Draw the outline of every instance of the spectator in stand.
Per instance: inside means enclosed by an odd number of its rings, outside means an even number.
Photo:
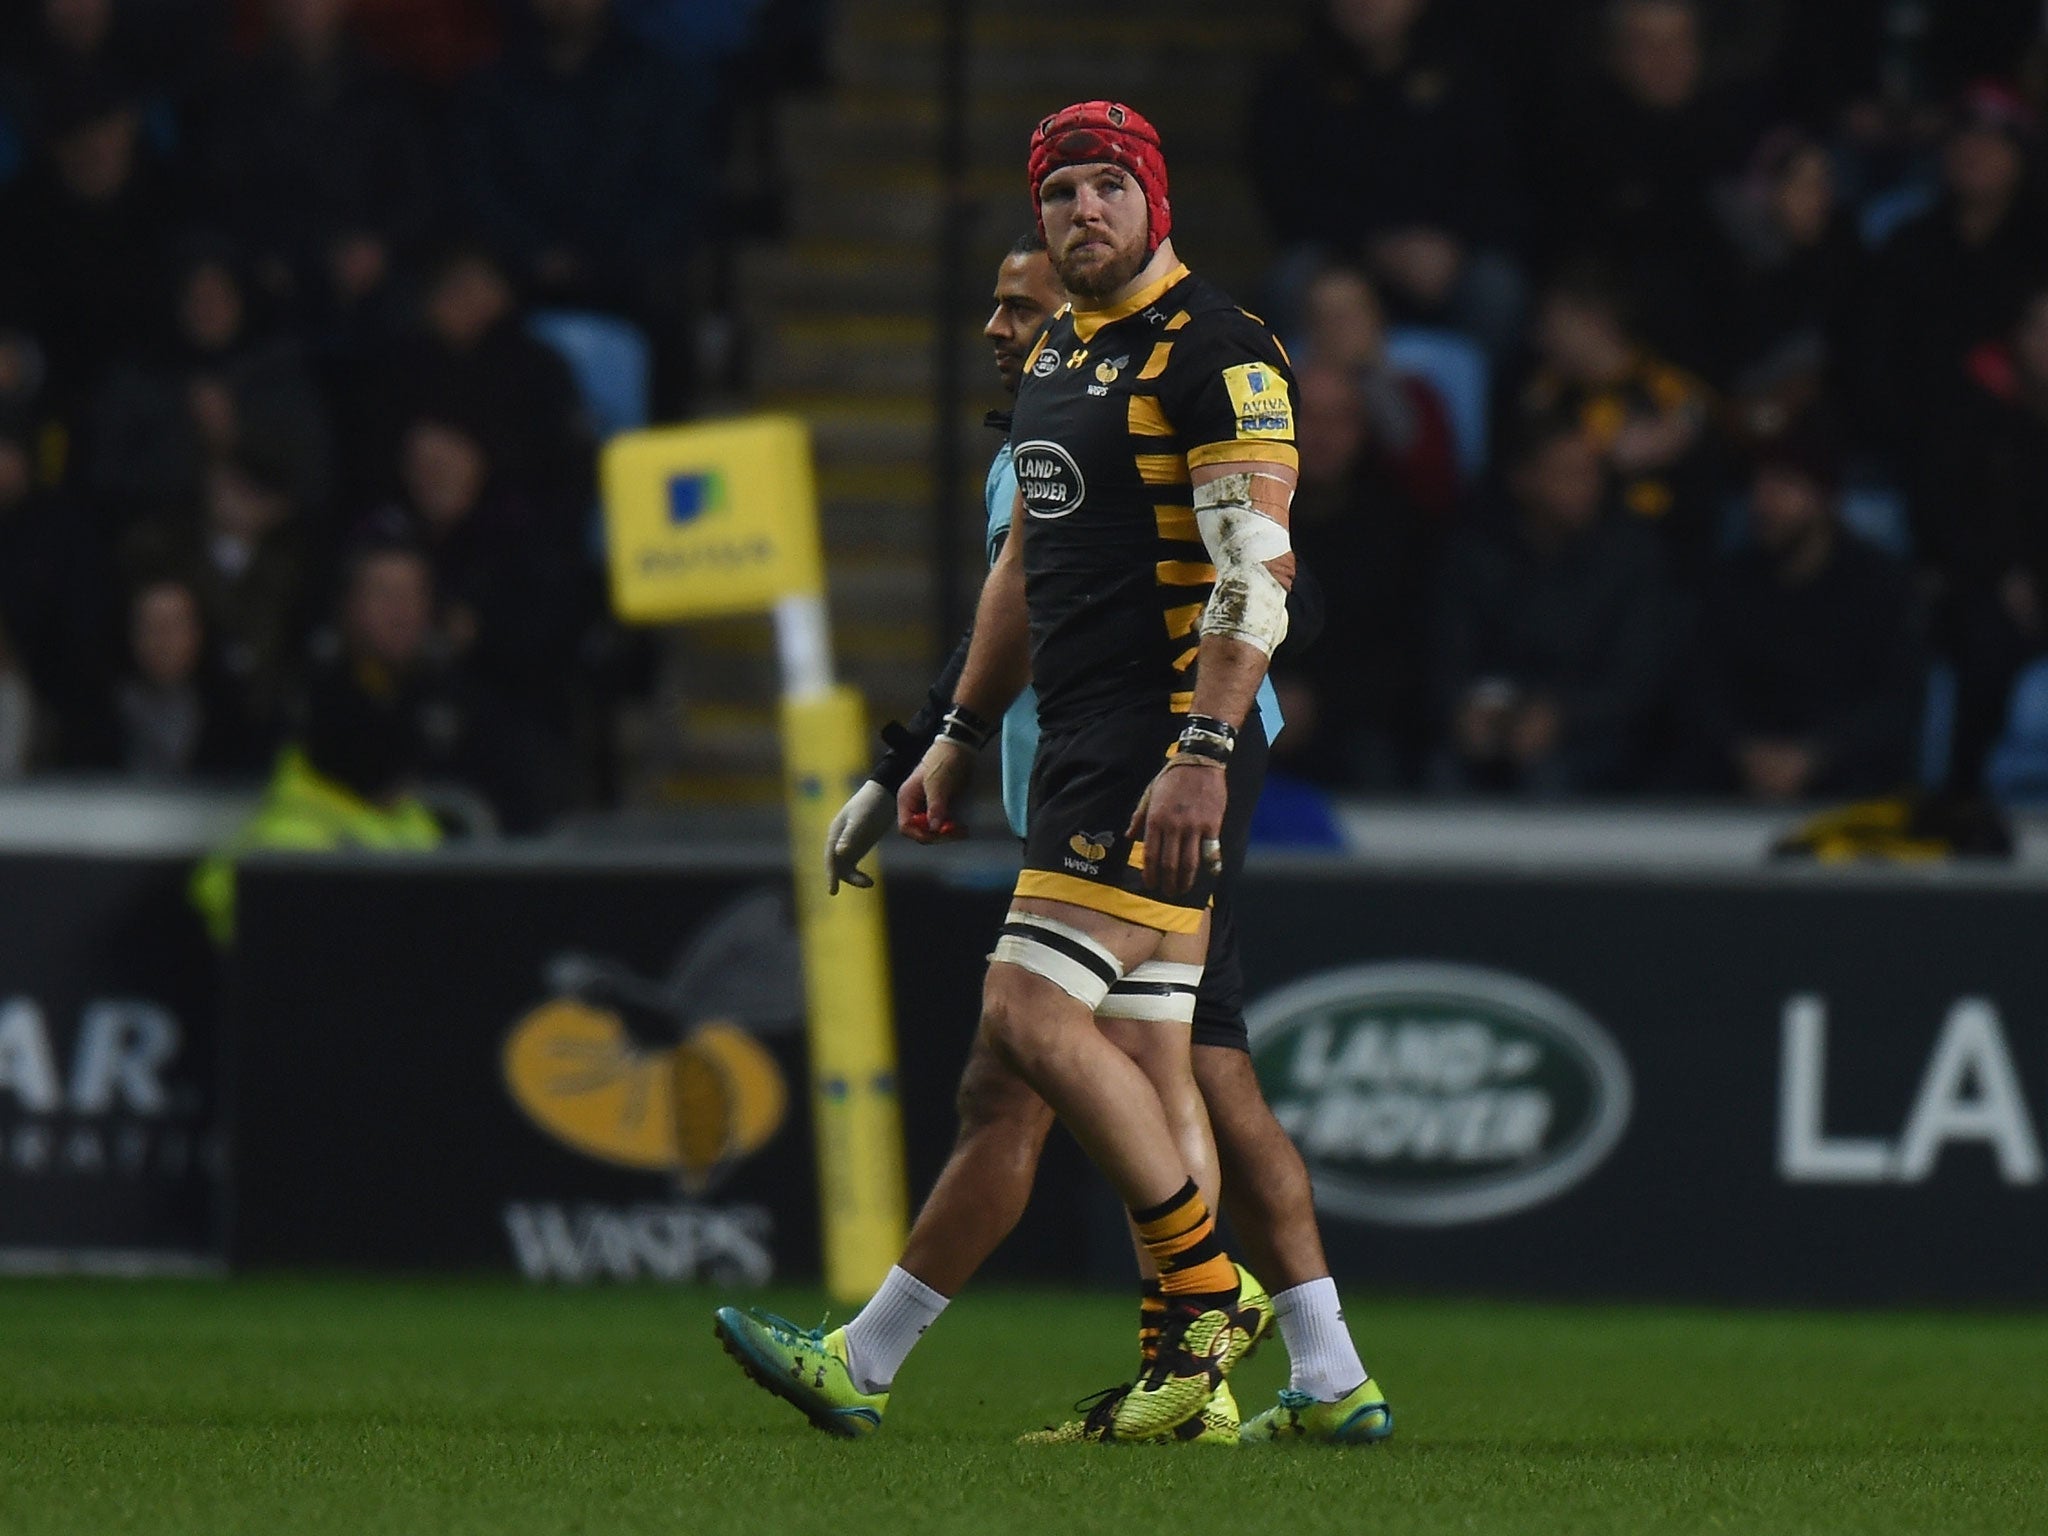
[[[190,583],[174,576],[146,582],[134,595],[129,610],[129,664],[114,696],[119,768],[130,776],[154,780],[179,780],[239,773],[256,774],[264,766],[238,716],[235,699],[210,661],[199,597]]]
[[[534,830],[564,809],[573,674],[570,665],[578,635],[577,587],[534,534],[528,505],[499,486],[485,439],[469,424],[423,415],[409,424],[400,443],[403,509],[414,538],[431,565],[439,598],[436,624],[445,650],[462,668],[471,708],[462,775],[485,791],[503,824],[515,831]]]
[[[520,496],[535,513],[536,532],[559,559],[587,564],[584,538],[592,489],[593,440],[573,378],[557,353],[525,334],[513,288],[500,262],[481,246],[459,243],[446,250],[429,272],[418,324],[392,343],[369,371],[369,385],[358,411],[364,434],[363,460],[396,469],[402,435],[421,414],[452,413],[476,426],[500,489]],[[389,497],[399,490],[395,477],[362,488],[368,497]]]
[[[219,238],[192,237],[181,246],[171,264],[155,340],[128,353],[101,390],[85,452],[85,476],[97,501],[118,523],[160,517],[198,501],[208,463],[255,443],[289,481],[294,502],[315,516],[334,501],[335,456],[328,407],[300,346],[284,335],[267,335],[255,311],[261,297],[251,288],[237,250]]]
[[[1581,265],[1568,270],[1553,284],[1539,306],[1535,330],[1537,369],[1521,392],[1521,420],[1542,423],[1562,416],[1576,421],[1605,459],[1618,485],[1621,510],[1662,530],[1670,572],[1687,587],[1712,550],[1718,515],[1716,444],[1711,435],[1711,398],[1700,380],[1652,352],[1631,330],[1629,306],[1613,278],[1597,266]]]
[[[104,74],[72,78],[45,105],[42,148],[36,167],[0,198],[0,290],[14,288],[18,306],[32,316],[48,363],[47,399],[58,418],[73,422],[86,407],[112,359],[136,336],[148,332],[151,298],[174,212],[172,190],[140,139],[140,120],[133,100],[118,83]]]
[[[140,96],[167,79],[181,49],[165,28],[151,28],[139,7],[118,5],[115,0],[15,0],[23,16],[23,31],[12,66],[0,70],[0,131],[24,142],[32,137],[52,89],[60,92],[79,75],[105,74]]]
[[[318,639],[306,682],[296,743],[314,772],[371,805],[387,805],[406,796],[425,778],[445,772],[457,745],[461,715],[444,647],[434,621],[435,590],[429,558],[405,540],[379,536],[354,549],[346,560],[336,626]]]
[[[1285,144],[1286,154],[1258,153],[1255,180],[1280,243],[1297,251],[1290,264],[1298,275],[1307,262],[1332,257],[1365,262],[1398,317],[1464,328],[1499,355],[1519,341],[1526,282],[1510,252],[1520,235],[1510,143],[1491,83],[1458,42],[1445,0],[1327,0],[1314,15],[1308,39],[1266,82],[1253,105],[1256,145]]]
[[[1441,511],[1418,502],[1400,468],[1400,454],[1378,441],[1379,425],[1349,370],[1314,361],[1299,370],[1296,392],[1300,479],[1291,519],[1295,550],[1328,591],[1343,594],[1343,615],[1303,652],[1284,647],[1274,661],[1274,678],[1288,726],[1275,745],[1275,765],[1328,788],[1385,791],[1412,788],[1419,781],[1428,722],[1423,687],[1428,585],[1444,522]]]
[[[111,671],[107,636],[117,623],[111,607],[112,561],[95,521],[67,493],[39,482],[35,454],[36,429],[27,418],[0,414],[0,611],[12,634],[10,649],[44,707],[45,730],[53,758],[62,765],[93,761],[103,736],[106,679]]]
[[[7,630],[5,612],[0,610],[0,782],[20,779],[27,776],[35,746],[37,713],[35,697],[26,670],[14,650]]]
[[[2037,286],[2008,342],[1981,347],[1970,363],[1971,392],[1955,429],[1937,444],[1920,515],[1919,553],[1934,575],[1940,598],[1936,612],[1937,633],[1955,663],[1958,684],[1949,787],[1961,794],[1981,794],[1984,763],[2004,724],[2011,687],[2022,669],[2048,649],[2048,286]]]
[[[263,294],[303,321],[338,328],[344,339],[378,324],[402,258],[425,230],[435,205],[425,123],[402,82],[357,49],[344,30],[349,0],[268,0],[270,31],[263,50],[208,95],[196,129],[197,157],[211,212],[250,254]]]
[[[1354,383],[1369,419],[1368,443],[1377,467],[1391,474],[1421,509],[1435,516],[1446,516],[1454,509],[1460,488],[1449,413],[1438,391],[1425,380],[1395,370],[1387,360],[1385,314],[1373,282],[1359,267],[1332,263],[1311,279],[1303,295],[1303,362],[1336,370]]]
[[[350,548],[344,562],[337,626],[322,636],[303,697],[300,725],[291,744],[280,754],[262,806],[230,842],[202,864],[192,880],[191,894],[217,943],[230,943],[235,927],[235,864],[245,853],[266,847],[305,852],[357,848],[391,852],[431,849],[441,841],[440,825],[414,793],[419,782],[436,771],[451,749],[461,720],[434,648],[432,576],[424,556],[404,543],[379,535]]]
[[[1574,419],[1552,418],[1534,423],[1507,465],[1508,506],[1461,534],[1447,555],[1433,642],[1433,695],[1442,741],[1431,775],[1441,790],[1513,792],[1548,798],[1623,791],[1638,784],[1666,657],[1661,562],[1656,540],[1634,520],[1612,511],[1601,449]]]
[[[690,262],[717,179],[704,118],[711,97],[708,84],[661,53],[628,39],[615,24],[609,0],[529,0],[538,33],[474,79],[455,113],[454,160],[458,186],[474,219],[518,283],[539,304],[619,312],[647,328],[657,352],[657,395],[670,412],[687,399],[691,347]]]
[[[1721,381],[1729,396],[1727,416],[1739,441],[1752,444],[1776,436],[1824,395],[1835,395],[1845,364],[1865,256],[1851,217],[1837,198],[1832,158],[1823,143],[1788,128],[1770,135],[1758,149],[1749,175],[1725,202],[1723,223],[1733,255],[1718,330]]]
[[[1754,138],[1754,112],[1735,96],[1707,88],[1700,10],[1693,0],[1615,0],[1606,14],[1606,76],[1576,99],[1562,103],[1547,158],[1547,228],[1569,246],[1553,255],[1592,250],[1617,266],[1636,297],[1640,330],[1654,345],[1696,366],[1708,362],[1711,339],[1700,319],[1720,282],[1715,262],[1722,248],[1714,225],[1713,192],[1718,182],[1739,170]]]
[[[1774,802],[1887,793],[1909,784],[1925,678],[1921,633],[1909,573],[1902,565],[1845,529],[1838,515],[1839,461],[1835,446],[1818,424],[1807,420],[1764,449],[1755,473],[1750,507],[1755,544],[1723,560],[1708,590],[1699,628],[1688,718],[1694,737],[1690,778],[1696,788]]]
[[[258,738],[274,739],[295,662],[306,632],[307,550],[288,478],[254,449],[212,462],[205,472],[197,516],[188,515],[138,527],[127,540],[126,565],[140,577],[166,570],[189,571],[237,707]]]
[[[1926,497],[1930,424],[1940,430],[1966,399],[1965,361],[1977,346],[2006,336],[2026,296],[2048,267],[2048,218],[2030,187],[2029,156],[2036,136],[2033,110],[2006,87],[1984,82],[1967,92],[1943,153],[1943,195],[1937,207],[1902,226],[1876,257],[1863,324],[1866,425],[1876,440],[1896,449],[1911,488]]]

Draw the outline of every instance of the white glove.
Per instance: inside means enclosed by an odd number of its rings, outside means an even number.
[[[856,867],[896,822],[896,797],[879,783],[867,779],[833,818],[829,828],[825,853],[828,893],[836,895],[841,883],[863,889],[873,887],[874,879]]]

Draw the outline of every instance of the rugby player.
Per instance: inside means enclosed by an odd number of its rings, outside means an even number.
[[[1183,933],[1205,870],[1237,862],[1262,763],[1265,731],[1256,723],[1238,737],[1265,663],[1253,640],[1277,643],[1283,620],[1252,636],[1219,627],[1193,640],[1194,618],[1175,613],[1189,601],[1200,611],[1214,577],[1203,548],[1155,549],[1154,544],[1190,546],[1235,515],[1271,516],[1253,487],[1239,485],[1241,507],[1218,491],[1203,498],[1205,518],[1189,506],[1188,483],[1292,469],[1291,420],[1278,346],[1257,325],[1179,267],[1167,243],[1164,170],[1150,126],[1128,110],[1096,102],[1050,118],[1034,139],[1033,184],[1045,183],[1045,223],[1081,278],[1074,286],[1091,307],[1054,332],[1093,337],[1096,369],[1084,370],[1090,349],[1078,346],[1065,367],[1087,374],[1066,396],[1108,401],[1116,432],[1088,432],[1085,414],[1076,435],[1064,441],[1024,441],[1024,450],[1066,453],[1079,493],[1064,509],[1057,493],[1021,499],[1031,516],[1050,522],[1080,510],[1093,485],[1114,491],[1121,468],[1123,501],[1142,513],[1142,534],[1111,528],[1121,546],[1140,544],[1145,582],[1123,594],[1146,626],[1120,632],[1141,637],[1131,661],[1166,649],[1134,695],[1137,730],[1090,738],[1090,718],[1112,717],[1099,703],[1068,712],[1081,725],[1083,773],[1122,772],[1125,798],[1114,807],[1126,846],[1115,863],[1131,868],[1134,833],[1173,825],[1171,813],[1141,818],[1127,813],[1191,703],[1224,711],[1198,730],[1216,738],[1221,771],[1191,763],[1160,779],[1168,790],[1191,774],[1228,782],[1233,815],[1191,820],[1196,846],[1183,848],[1183,878],[1159,880],[1155,888],[1184,899],[1168,911],[1151,910],[1142,873],[1075,893],[1056,880],[1035,887],[1080,899],[1048,904],[1028,899],[1035,885],[1028,870],[1013,917],[1042,913],[1064,924],[1073,905],[1086,914],[1136,917],[1136,927]],[[1250,1440],[1299,1435],[1338,1441],[1379,1439],[1391,1431],[1391,1415],[1352,1347],[1321,1252],[1304,1167],[1259,1094],[1246,1050],[1234,942],[1224,905],[1209,946],[1212,969],[1137,970],[1110,988],[1099,1010],[1101,1029],[1163,1082],[1160,1104],[1185,1150],[1195,1143],[1170,1070],[1185,1060],[1186,1042],[1171,1026],[1194,1017],[1202,1088],[1222,1131],[1233,1209],[1255,1258],[1287,1282],[1278,1307],[1295,1369],[1280,1404],[1244,1428]],[[999,1028],[985,1028],[962,1081],[960,1143],[914,1228],[901,1264],[856,1321],[828,1339],[757,1339],[782,1352],[776,1362],[783,1382],[818,1378],[814,1402],[799,1401],[816,1421],[853,1433],[878,1422],[890,1378],[918,1336],[1020,1215],[1051,1115],[1044,1103],[1003,1066]],[[1007,386],[1015,389],[1029,350],[1038,380],[1055,375],[1043,362],[1056,337],[1034,350],[1028,344],[1058,296],[1043,256],[1020,242],[999,273],[996,309],[986,328]],[[829,882],[868,883],[856,866],[886,826],[890,789],[937,720],[930,706],[894,749],[836,819],[827,852]],[[1104,865],[1117,830],[1076,833],[1052,869],[1043,814],[1037,816],[1039,873],[1067,875],[1088,864]],[[1026,699],[1005,716],[1005,800],[1019,823],[1022,765],[1029,762],[1035,723]],[[1007,452],[999,453],[989,478],[992,559],[998,555],[1014,501]],[[1256,668],[1235,657],[1244,688],[1204,688],[1207,666],[1219,640],[1255,649]],[[1211,1438],[1226,1414],[1228,1438],[1236,1439],[1234,1407],[1220,1384],[1192,1428]],[[1167,1280],[1148,1286],[1145,1333],[1155,1336],[1172,1317]],[[923,780],[925,810],[942,826],[945,811],[930,791],[930,758],[904,797],[905,818],[916,816],[916,780]],[[1110,1394],[1086,1428],[1099,1431],[1116,1423],[1125,1393]],[[1180,692],[1198,645],[1204,667],[1194,668],[1195,698],[1161,701],[1158,692]],[[1070,456],[1077,451],[1104,459],[1109,470],[1091,483]],[[1191,444],[1193,472],[1146,451],[1178,447]],[[1175,432],[1161,407],[1181,401],[1194,433]],[[1245,533],[1229,528],[1203,541],[1229,560],[1228,539]],[[1072,405],[1053,404],[1040,419],[1072,426]],[[730,1347],[746,1324],[737,1313],[720,1319]],[[1119,339],[1139,348],[1140,361],[1114,355]],[[1000,949],[989,996],[999,997],[1004,959]],[[1288,472],[1277,481],[1279,520],[1284,517]],[[961,657],[934,690],[944,702]],[[1183,734],[1181,745],[1193,757],[1205,744]],[[837,1402],[821,1383],[845,1378]],[[1151,623],[1161,626],[1163,644],[1148,644]],[[1053,751],[1072,744],[1049,732]],[[1160,380],[1149,389],[1134,386],[1144,376]],[[1214,1177],[1198,1180],[1213,1200]],[[1114,502],[1096,495],[1112,519]],[[1285,556],[1269,556],[1280,575]],[[1120,375],[1135,381],[1112,390]],[[1256,579],[1239,572],[1239,588]]]

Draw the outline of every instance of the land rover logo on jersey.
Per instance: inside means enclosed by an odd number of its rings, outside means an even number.
[[[1085,485],[1080,469],[1071,454],[1060,445],[1042,440],[1032,440],[1017,446],[1012,457],[1025,507],[1032,517],[1047,520],[1065,517],[1080,507],[1085,497]]]
[[[1051,348],[1044,348],[1037,355],[1031,369],[1033,376],[1041,378],[1048,377],[1058,369],[1061,361],[1060,354]]]
[[[1318,1206],[1333,1214],[1398,1225],[1440,1226],[1496,1218],[1553,1199],[1586,1177],[1614,1148],[1629,1121],[1633,1092],[1626,1062],[1606,1032],[1576,1004],[1524,978],[1467,965],[1396,962],[1318,973],[1259,1000],[1247,1015],[1254,1061],[1267,1097],[1312,1169]]]

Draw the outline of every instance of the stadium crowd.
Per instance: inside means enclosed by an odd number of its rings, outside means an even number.
[[[1299,546],[1346,618],[1282,663],[1286,768],[1330,789],[1565,796],[1658,792],[1791,799],[1885,792],[1924,776],[1963,796],[1983,787],[2018,679],[2048,651],[2048,195],[2042,174],[2043,10],[2031,0],[1725,0],[1308,0],[1304,42],[1248,87],[1256,186],[1279,254],[1266,300],[1299,365]],[[645,659],[604,619],[591,522],[595,425],[566,363],[528,323],[537,311],[624,316],[651,342],[655,413],[687,412],[699,367],[706,239],[759,217],[725,192],[734,128],[784,85],[816,83],[823,0],[22,0],[0,14],[0,778],[41,770],[262,779],[285,741],[371,801],[421,772],[473,786],[514,830],[609,794],[607,710]],[[1947,765],[1923,750],[1933,696]]]
[[[1779,800],[1892,792],[1924,776],[1956,796],[1978,794],[2005,724],[2015,680],[2048,650],[2048,210],[2040,132],[2048,66],[2039,4],[1646,0],[1319,0],[1305,42],[1258,85],[1255,182],[1281,254],[1267,296],[1301,367],[1299,547],[1356,618],[1281,665],[1291,728],[1280,750],[1295,772],[1333,787],[1564,796],[1659,791]]]
[[[817,0],[21,0],[0,14],[0,777],[39,769],[261,780],[287,740],[310,755],[322,776],[376,802],[422,773],[470,786],[515,830],[541,826],[579,799],[602,798],[602,701],[633,657],[604,620],[592,530],[595,426],[562,355],[532,334],[535,313],[619,316],[649,342],[655,412],[682,415],[692,395],[709,229],[729,231],[750,212],[721,194],[733,127],[814,66]]]

